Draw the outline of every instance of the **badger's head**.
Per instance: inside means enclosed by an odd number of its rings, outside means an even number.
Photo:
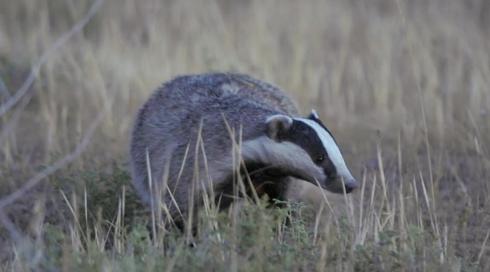
[[[245,157],[258,161],[287,175],[290,175],[307,181],[335,193],[349,193],[358,186],[356,181],[348,169],[343,158],[336,142],[332,135],[319,119],[315,111],[314,111],[306,118],[293,118],[283,114],[269,116],[265,121],[265,125],[266,135],[245,144],[246,148],[242,150]]]

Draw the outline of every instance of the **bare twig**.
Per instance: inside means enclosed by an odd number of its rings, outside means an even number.
[[[8,217],[4,212],[3,210],[0,210],[0,222],[8,232],[13,241],[19,241],[23,236],[23,234],[21,232],[15,225]]]
[[[38,173],[30,179],[21,187],[17,190],[10,194],[0,199],[0,212],[6,207],[25,195],[29,190],[35,186],[41,181],[56,171],[60,169],[69,163],[73,161],[81,155],[88,145],[96,129],[103,119],[103,118],[110,107],[109,106],[98,114],[96,118],[90,125],[83,137],[81,141],[73,151],[57,161],[53,164],[42,171]]]
[[[98,10],[104,0],[95,0],[86,15],[79,21],[67,32],[57,39],[47,51],[43,53],[37,62],[33,65],[29,74],[27,78],[23,83],[21,87],[17,90],[13,96],[12,96],[0,106],[0,117],[2,116],[18,103],[29,91],[34,81],[37,77],[39,73],[41,66],[46,63],[51,56],[59,51],[60,48],[70,39],[76,34],[80,32],[90,21],[94,16]]]
[[[33,93],[28,93],[25,97],[20,103],[13,113],[9,116],[8,121],[2,124],[2,126],[0,134],[0,146],[4,146],[3,144],[7,139],[11,132],[15,130],[17,124],[20,119],[22,113],[31,100],[33,96]]]
[[[488,230],[486,235],[482,244],[480,251],[478,255],[477,262],[477,264],[480,264],[481,262],[481,260],[487,248],[486,244],[490,236],[490,230]]]

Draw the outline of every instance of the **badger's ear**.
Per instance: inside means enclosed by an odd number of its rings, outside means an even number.
[[[309,116],[308,115],[308,119],[315,120],[319,120],[319,117],[315,109],[312,109],[312,110]]]
[[[286,132],[291,128],[293,121],[294,120],[290,117],[285,115],[279,114],[277,115],[273,115],[267,118],[266,121],[266,130],[267,136],[276,141],[280,141],[280,135]]]

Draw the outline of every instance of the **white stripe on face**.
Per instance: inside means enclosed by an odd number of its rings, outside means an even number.
[[[309,126],[316,132],[322,143],[324,147],[327,152],[328,156],[334,165],[337,171],[338,175],[344,178],[344,182],[348,182],[354,179],[351,174],[347,167],[339,149],[332,136],[322,127],[316,122],[312,120],[303,118],[295,118],[293,119],[299,121]]]

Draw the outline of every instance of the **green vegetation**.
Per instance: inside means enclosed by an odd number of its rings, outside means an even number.
[[[69,154],[74,154],[70,160],[0,211],[0,269],[7,271],[194,271],[490,271],[490,265],[490,70],[490,3],[484,0],[372,1],[311,0],[241,1],[207,0],[201,1],[105,0],[84,28],[49,56],[30,90],[12,109],[0,114],[0,204],[13,192]],[[268,208],[265,200],[255,203],[244,200],[228,211],[218,212],[211,208],[200,213],[196,236],[163,226],[134,194],[127,169],[129,133],[136,110],[158,85],[176,75],[210,71],[236,71],[250,74],[283,87],[297,102],[304,114],[314,107],[335,135],[355,176],[362,182],[362,188],[350,195],[314,194],[311,187],[298,189],[297,201],[287,202],[284,208]],[[37,0],[0,1],[0,105],[4,105],[19,90],[31,68],[57,39],[83,18],[93,1]]]

